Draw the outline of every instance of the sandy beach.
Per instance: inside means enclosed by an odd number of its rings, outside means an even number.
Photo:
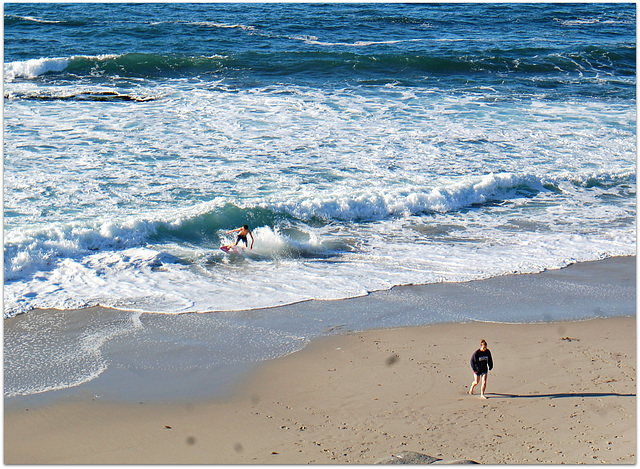
[[[141,403],[118,404],[89,399],[7,411],[5,415],[5,464],[146,463],[273,464],[368,464],[403,451],[415,451],[446,460],[469,459],[485,464],[521,463],[636,463],[636,318],[622,317],[575,322],[519,325],[481,323],[449,324],[351,333],[317,340],[300,352],[268,362],[246,378],[234,398],[169,405]],[[482,337],[487,340],[496,364],[488,379],[487,400],[466,394],[473,377],[467,361]]]
[[[190,356],[204,354],[205,348],[167,346],[173,335],[197,332],[217,315],[143,316],[144,342],[135,333],[100,349],[110,367],[95,380],[62,390],[5,399],[4,463],[9,464],[157,464],[176,463],[243,464],[369,464],[409,450],[444,460],[472,460],[483,464],[636,463],[636,372],[635,257],[573,265],[558,271],[510,276],[462,284],[410,286],[351,300],[306,303],[264,312],[269,316],[293,317],[292,312],[340,311],[343,316],[371,308],[381,318],[452,309],[463,311],[473,317],[486,310],[502,317],[511,309],[521,317],[531,311],[532,317],[559,318],[562,312],[585,310],[586,320],[547,320],[521,324],[472,320],[354,331],[339,330],[315,339],[299,351],[252,366],[240,367],[232,377],[225,368],[203,368],[189,365]],[[98,321],[121,320],[125,312],[97,308],[90,311],[34,312],[5,321],[5,350],[21,346],[7,343],[7,331],[26,330],[50,319],[61,325],[57,333],[67,340]],[[467,394],[473,377],[468,360],[484,337],[496,363],[488,378],[487,400]],[[150,357],[171,367],[144,368]],[[181,321],[196,319],[197,329],[189,322],[184,330],[177,328]],[[215,385],[222,380],[231,383],[224,393]],[[11,364],[5,356],[5,384]],[[254,312],[251,320],[260,320],[260,314]]]

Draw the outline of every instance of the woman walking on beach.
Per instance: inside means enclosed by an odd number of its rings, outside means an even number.
[[[487,347],[487,343],[485,339],[482,339],[480,345],[480,349],[476,350],[473,354],[470,361],[472,370],[473,370],[475,378],[468,393],[473,394],[474,387],[481,381],[481,398],[486,399],[485,395],[486,383],[488,371],[493,368],[493,363],[491,353]]]

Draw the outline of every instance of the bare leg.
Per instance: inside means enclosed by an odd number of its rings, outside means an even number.
[[[487,399],[485,396],[486,383],[487,379],[487,374],[483,374],[485,375],[482,375],[481,394],[481,398],[486,399]]]
[[[479,377],[478,375],[474,373],[474,381],[471,386],[469,392],[469,394],[473,394],[473,393],[475,386],[479,384]]]

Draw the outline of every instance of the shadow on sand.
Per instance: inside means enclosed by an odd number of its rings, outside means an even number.
[[[561,398],[581,398],[614,397],[636,397],[636,394],[631,393],[627,394],[617,393],[595,393],[583,392],[581,393],[567,393],[533,394],[517,394],[495,393],[484,393],[488,397],[520,398],[548,398],[552,399]]]

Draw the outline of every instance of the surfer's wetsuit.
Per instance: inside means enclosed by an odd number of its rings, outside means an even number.
[[[482,375],[487,374],[489,369],[490,371],[493,367],[493,363],[491,353],[487,348],[484,352],[479,349],[474,352],[471,358],[470,362],[473,372],[477,375]]]

